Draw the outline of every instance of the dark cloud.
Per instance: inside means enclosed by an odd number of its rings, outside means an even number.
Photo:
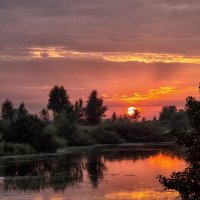
[[[109,0],[100,1],[96,0],[58,0],[37,0],[33,1],[21,0],[8,0],[0,2],[0,46],[4,48],[8,46],[26,47],[35,46],[64,46],[70,49],[88,51],[112,51],[153,52],[184,53],[193,54],[191,53],[199,54],[200,34],[200,28],[198,24],[200,20],[200,2],[197,0],[185,1],[187,0],[170,1],[158,0],[125,0],[121,1]]]

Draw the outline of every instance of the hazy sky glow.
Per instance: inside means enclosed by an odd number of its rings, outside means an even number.
[[[32,1],[22,0],[1,0],[0,5],[0,102],[9,97],[17,106],[20,101],[24,101],[31,112],[37,112],[46,105],[50,88],[55,84],[62,85],[66,88],[72,101],[80,97],[86,99],[92,89],[97,89],[104,98],[109,108],[108,114],[115,110],[119,114],[123,114],[130,105],[139,108],[143,115],[150,117],[158,114],[163,105],[175,104],[180,108],[184,106],[186,96],[191,95],[198,96],[198,81],[200,81],[200,0],[125,0],[121,1],[115,0],[37,0]]]

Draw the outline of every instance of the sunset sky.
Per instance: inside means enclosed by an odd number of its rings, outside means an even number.
[[[129,106],[133,106],[139,109],[143,116],[150,118],[158,115],[163,105],[176,105],[179,109],[184,107],[186,97],[190,95],[198,97],[198,83],[200,79],[200,0],[194,0],[76,0],[0,0],[0,103],[8,98],[14,102],[16,106],[23,100],[30,112],[35,113],[40,111],[47,104],[49,91],[54,84],[62,85],[66,88],[72,102],[81,97],[86,100],[92,89],[97,89],[109,108],[107,115],[115,111],[119,114],[124,114]]]

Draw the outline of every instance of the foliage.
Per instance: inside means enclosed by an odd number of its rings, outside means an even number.
[[[188,128],[189,126],[189,121],[187,117],[187,115],[185,111],[181,109],[182,110],[177,110],[176,106],[171,105],[169,106],[165,106],[163,107],[161,113],[160,111],[159,121],[164,125],[168,127],[168,129],[179,128]]]
[[[171,105],[169,106],[165,106],[163,107],[159,117],[159,121],[170,120],[176,115],[177,111],[177,110],[176,106]]]
[[[99,124],[103,116],[105,116],[104,113],[106,112],[107,108],[107,107],[103,105],[103,100],[102,98],[98,98],[98,94],[96,90],[93,90],[90,95],[88,100],[87,103],[85,110],[86,120],[88,123],[89,124],[94,125]]]
[[[63,111],[64,112],[59,113],[55,118],[55,120],[56,134],[60,137],[67,139],[67,140],[71,138],[71,137],[77,130],[76,122],[74,121],[70,118],[69,118],[67,113]]]
[[[83,101],[84,100],[80,99],[76,101],[74,107],[75,116],[77,121],[81,123],[82,121],[83,123],[84,112],[85,110],[83,106]]]
[[[0,156],[5,155],[3,156],[8,155],[14,155],[27,154],[31,154],[35,153],[35,149],[30,145],[26,143],[19,143],[21,144],[17,143],[13,144],[14,143],[0,143]]]
[[[97,129],[93,132],[92,137],[98,142],[96,143],[105,144],[119,144],[124,142],[125,141],[121,138],[120,137],[118,134],[113,131],[105,130]]]
[[[49,98],[47,108],[50,109],[56,113],[58,113],[64,110],[70,105],[69,98],[69,97],[66,90],[65,90],[63,86],[60,87],[56,85],[51,89],[49,96]]]
[[[23,116],[22,116],[14,121],[11,121],[9,125],[3,130],[3,140],[8,143],[27,143],[33,147],[37,152],[53,152],[56,150],[57,146],[54,140],[54,136],[48,132],[46,132],[44,128],[45,128],[44,124],[37,116],[27,114],[29,115]]]
[[[98,94],[96,90],[92,91],[84,108],[82,99],[77,100],[74,105],[70,103],[68,94],[64,87],[54,86],[50,91],[47,109],[45,108],[37,115],[30,114],[26,108],[23,102],[20,105],[16,110],[11,101],[7,100],[2,104],[2,118],[0,121],[0,142],[16,144],[28,144],[37,152],[55,152],[60,147],[65,147],[68,145],[79,145],[83,146],[88,145],[93,145],[94,143],[111,144],[115,144],[125,142],[160,142],[169,140],[162,134],[173,127],[179,128],[184,127],[189,127],[185,111],[181,110],[177,111],[176,107],[170,106],[165,106],[160,115],[160,120],[155,119],[151,121],[146,120],[144,117],[141,123],[138,120],[141,116],[138,110],[131,116],[118,116],[114,111],[110,119],[102,119],[105,115],[107,108],[104,104],[103,99],[98,97]],[[52,120],[48,109],[52,110],[54,115]]]
[[[173,137],[177,144],[187,147],[187,159],[190,163],[190,166],[181,172],[174,172],[169,179],[163,176],[159,176],[159,180],[163,186],[167,189],[173,189],[178,191],[183,200],[195,200],[200,199],[200,189],[199,191],[200,185],[200,101],[192,97],[188,97],[186,101],[186,111],[190,124],[190,129],[175,129],[169,134]]]
[[[136,109],[132,115],[129,117],[135,122],[137,122],[141,116],[140,112]]]
[[[121,138],[125,140],[125,142],[162,142],[166,140],[166,139],[163,135],[164,130],[160,123],[159,122],[155,124],[156,123],[152,121],[148,122],[132,122],[130,118],[124,117],[126,118],[121,118],[116,121],[114,125],[110,130],[112,130],[118,134]]]
[[[39,112],[39,118],[43,121],[47,123],[50,122],[50,115],[47,109],[45,108],[43,108],[42,111]]]
[[[28,112],[26,108],[25,107],[24,103],[22,102],[17,110],[17,114],[18,118],[22,118],[28,115]]]
[[[67,139],[60,137],[56,135],[55,134],[55,138],[54,138],[58,148],[64,148],[68,146],[69,145],[69,141]]]
[[[80,131],[78,132],[77,132],[73,135],[72,136],[70,139],[69,145],[74,146],[86,146],[93,145],[94,143],[94,142],[90,136],[87,132]]]
[[[38,147],[40,148],[36,149],[40,152],[56,152],[56,151],[60,144],[59,145],[57,138],[56,140],[55,130],[50,126],[52,125],[46,125],[43,129],[42,133],[39,135],[38,142]]]
[[[116,112],[113,112],[112,117],[111,115],[111,120],[112,122],[116,122],[117,120],[117,116]]]
[[[14,114],[14,109],[13,104],[10,100],[6,99],[5,102],[2,103],[1,114],[2,119],[3,119],[7,120],[12,118]]]

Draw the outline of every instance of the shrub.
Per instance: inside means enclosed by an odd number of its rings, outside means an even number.
[[[40,152],[56,152],[57,148],[59,145],[56,139],[55,131],[56,132],[54,125],[53,127],[53,124],[48,124],[43,130],[43,131],[39,136],[38,140],[37,149]]]
[[[115,132],[116,133],[123,139],[127,142],[160,142],[165,141],[165,139],[163,135],[164,130],[160,123],[160,122],[155,121],[139,122],[131,122],[130,119],[126,118],[120,118],[114,123],[107,121],[102,124],[101,127],[102,128],[106,130]]]
[[[77,130],[76,123],[75,121],[70,120],[65,112],[61,112],[63,113],[59,113],[55,118],[55,122],[56,134],[60,137],[67,139],[71,139],[70,138],[76,131]]]
[[[81,131],[82,132],[78,132],[73,135],[72,136],[70,140],[69,145],[74,146],[86,146],[93,145],[94,143],[94,142],[91,137],[90,137],[88,133]]]
[[[30,145],[25,143],[23,144],[15,143],[17,144],[9,143],[1,143],[0,146],[0,154],[1,156],[6,155],[18,155],[31,154],[35,153],[35,149]]]
[[[67,139],[56,136],[55,137],[55,141],[57,144],[58,148],[63,148],[68,146],[69,142]]]
[[[112,131],[97,129],[92,133],[94,134],[92,134],[94,138],[98,143],[103,144],[116,144],[123,143],[124,141],[118,134]]]

